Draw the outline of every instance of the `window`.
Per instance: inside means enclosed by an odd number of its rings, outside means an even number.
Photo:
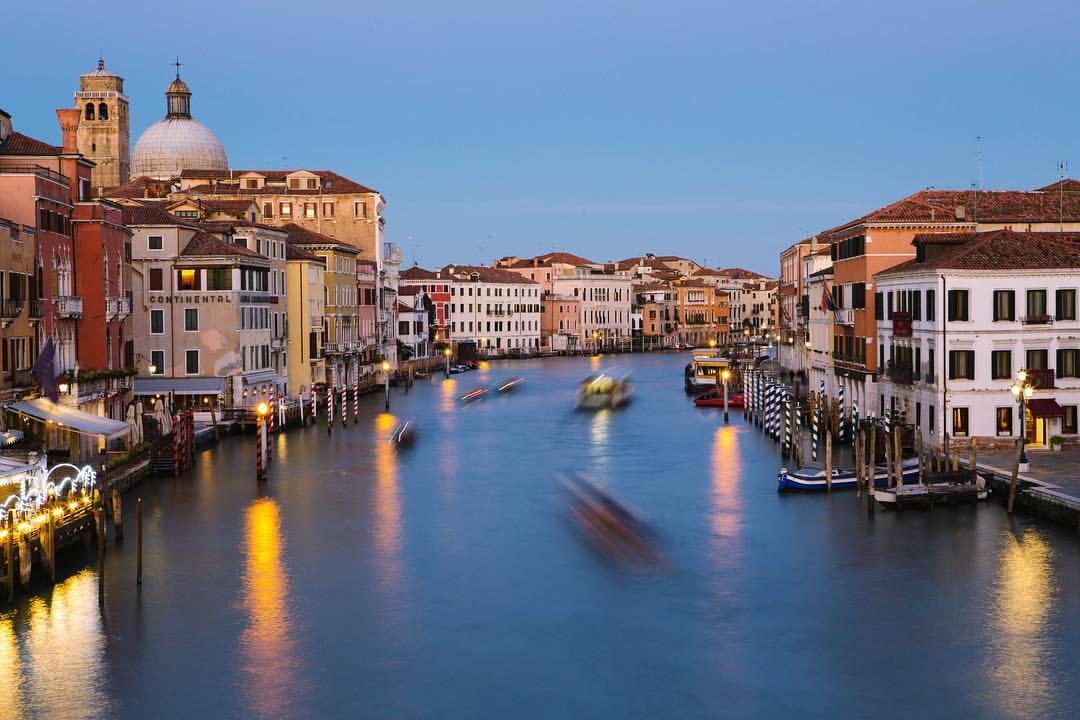
[[[314,178],[308,178],[306,182],[308,190],[313,190],[317,189],[317,180]]]
[[[1026,369],[1031,370],[1046,370],[1048,367],[1048,351],[1045,349],[1032,349],[1026,351]]]
[[[1013,432],[1013,406],[1007,407],[999,407],[995,409],[996,419],[995,424],[997,436],[1011,436]]]
[[[153,251],[159,251],[163,250],[163,236],[159,235],[150,235],[147,240],[148,244],[148,250]]]
[[[1057,353],[1056,377],[1080,377],[1080,350],[1076,349],[1059,349]]]
[[[164,334],[164,309],[150,309],[150,333],[156,335]]]
[[[935,298],[936,294],[934,289],[928,289],[926,292],[926,321],[934,321],[936,317],[936,311]]]
[[[292,217],[292,202],[280,202],[279,205],[279,214],[283,217]]]
[[[996,290],[993,294],[993,321],[1015,321],[1015,291],[1011,290]]]
[[[163,350],[152,350],[150,354],[150,364],[154,366],[154,374],[160,375],[165,373],[165,354]]]
[[[304,214],[305,218],[314,218],[317,216],[316,209],[316,203],[312,202],[304,203]]]
[[[108,106],[104,103],[99,103],[98,110],[98,116],[99,120],[108,120],[109,116]]]
[[[1011,351],[1007,350],[991,351],[991,379],[1011,379],[1012,374]]]
[[[365,203],[361,201],[355,201],[354,204],[354,217],[359,218],[365,218]]]
[[[199,323],[198,308],[184,308],[184,319],[185,331],[191,332],[195,332],[199,330]]]
[[[322,211],[323,217],[331,218],[334,217],[335,211],[334,202],[323,202],[322,207]]]
[[[1060,289],[1056,291],[1056,320],[1076,320],[1076,289]]]
[[[1062,421],[1062,434],[1077,434],[1078,430],[1077,419],[1077,406],[1073,405],[1063,406],[1064,414]]]
[[[949,379],[974,379],[974,351],[966,350],[949,351]]]
[[[969,408],[954,408],[952,412],[953,430],[953,436],[958,437],[967,437],[969,432]]]
[[[950,321],[966,321],[969,319],[968,308],[968,290],[948,290],[948,312],[947,319]]]
[[[209,291],[227,291],[232,289],[232,270],[228,268],[212,268],[207,270],[207,285],[206,289]]]
[[[245,187],[248,189],[258,189],[258,179],[254,178],[246,178],[245,181]]]
[[[1043,288],[1038,290],[1028,290],[1026,294],[1026,300],[1027,320],[1031,321],[1044,320],[1047,316],[1047,293]]]
[[[288,184],[290,189],[299,189],[300,187],[299,178],[289,178]]]
[[[151,291],[163,291],[163,270],[160,268],[150,268],[148,273],[149,289]]]
[[[911,314],[911,319],[914,321],[921,321],[922,317],[922,290],[913,290],[911,297],[912,297],[910,310]]]
[[[189,350],[191,349],[185,351],[185,357],[186,373],[189,375],[195,375],[199,374],[199,367],[200,363],[199,356],[199,350]]]
[[[934,432],[935,428],[935,407],[932,405],[927,408],[928,413],[927,422],[927,427],[930,432]]]
[[[874,299],[875,305],[875,320],[884,320],[884,316],[883,293],[879,291],[875,293]]]
[[[264,218],[274,218],[273,203],[271,202],[264,202],[262,206],[262,211]]]
[[[183,269],[177,271],[177,286],[180,291],[196,291],[201,289],[200,276],[200,271],[193,269]]]
[[[88,103],[85,107],[85,114],[84,116],[86,120],[95,120],[95,107],[93,103]]]

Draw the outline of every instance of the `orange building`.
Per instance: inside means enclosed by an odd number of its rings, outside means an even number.
[[[672,286],[676,294],[676,315],[678,324],[677,337],[679,342],[686,345],[699,346],[709,345],[710,341],[721,342],[730,332],[730,292],[698,278],[673,281]]]

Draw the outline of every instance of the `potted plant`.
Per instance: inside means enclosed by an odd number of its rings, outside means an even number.
[[[1055,435],[1050,438],[1050,446],[1053,451],[1061,451],[1064,441],[1064,437],[1059,435]]]

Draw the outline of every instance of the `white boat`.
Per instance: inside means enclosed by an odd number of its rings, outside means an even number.
[[[718,383],[718,379],[725,370],[730,373],[729,382],[731,384],[734,376],[731,361],[726,357],[721,356],[717,350],[694,350],[692,361],[686,368],[684,382],[686,391],[695,394],[717,390],[723,383]],[[729,390],[733,389],[729,384]]]
[[[585,379],[579,385],[576,397],[576,406],[580,409],[593,409],[618,408],[631,400],[633,390],[628,378],[618,378],[603,374],[598,374]]]

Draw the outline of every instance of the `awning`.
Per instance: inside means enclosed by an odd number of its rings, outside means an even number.
[[[1034,398],[1027,401],[1027,407],[1033,417],[1041,418],[1062,417],[1065,415],[1064,409],[1053,398]]]
[[[52,422],[81,434],[104,436],[109,439],[128,434],[130,426],[125,422],[84,412],[72,406],[55,403],[45,397],[17,402],[7,405],[7,409],[41,422]]]
[[[135,380],[134,394],[143,396],[154,395],[166,395],[170,393],[177,395],[216,395],[225,391],[225,378],[212,378],[198,377],[186,378],[154,377],[144,378],[138,376]]]

